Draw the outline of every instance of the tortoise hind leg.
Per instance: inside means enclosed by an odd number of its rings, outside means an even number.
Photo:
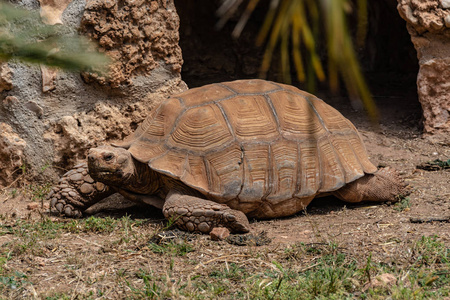
[[[399,200],[399,197],[409,194],[409,191],[406,184],[395,169],[387,167],[388,168],[379,169],[375,174],[367,174],[363,177],[346,185],[337,191],[331,193],[342,200],[347,202],[376,201],[390,201],[395,202]]]
[[[226,227],[232,232],[248,232],[250,231],[248,219],[243,212],[232,209],[226,205],[203,199],[197,197],[180,194],[177,192],[170,192],[166,198],[166,199],[163,209],[164,216],[168,219],[172,219],[179,228],[186,231],[208,233],[215,227]]]
[[[99,182],[96,182],[89,176],[87,163],[82,163],[77,165],[71,170],[64,174],[59,181],[58,185],[54,187],[51,192],[47,195],[47,199],[50,200],[50,209],[68,217],[81,217],[84,210],[103,199],[115,193],[115,190],[104,184]]]

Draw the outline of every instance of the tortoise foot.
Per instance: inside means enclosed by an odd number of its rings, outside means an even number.
[[[86,163],[82,163],[77,165],[71,170],[64,174],[59,181],[58,185],[54,187],[51,192],[47,195],[47,200],[50,200],[50,207],[51,211],[65,216],[74,218],[81,217],[84,210],[106,197],[112,194],[114,192],[109,187],[99,182],[95,182],[88,174],[88,168]]]
[[[214,227],[225,227],[234,233],[250,232],[250,228],[248,220],[243,212],[229,208],[228,206],[192,196],[182,195],[175,193],[171,193],[167,198],[163,208],[163,212],[166,218],[173,221],[180,229],[191,232],[196,232],[209,233]]]
[[[395,202],[401,199],[401,197],[409,195],[411,191],[408,185],[401,177],[395,169],[388,167],[382,168],[373,174],[368,174],[348,184],[336,191],[332,192],[333,194],[342,200],[354,203],[364,201],[386,201]]]

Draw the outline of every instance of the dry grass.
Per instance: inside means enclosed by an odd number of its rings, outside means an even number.
[[[274,243],[261,247],[242,247],[231,245],[224,241],[214,242],[204,235],[185,235],[155,243],[150,238],[162,229],[163,224],[128,217],[114,218],[91,218],[79,220],[65,220],[44,216],[39,219],[25,220],[3,217],[0,234],[0,298],[71,299],[210,299],[214,298],[237,299],[335,299],[348,298],[381,299],[387,297],[394,299],[430,298],[437,299],[450,296],[450,250],[437,236],[386,243],[377,247],[375,252],[355,251],[349,248],[348,242],[325,236],[314,222],[310,223],[310,229],[315,232],[316,242],[307,244],[301,243],[286,244]],[[376,278],[386,273],[394,275],[394,282],[385,283]],[[390,261],[379,260],[385,250],[391,251]]]

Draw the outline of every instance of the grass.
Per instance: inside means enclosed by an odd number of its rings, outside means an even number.
[[[395,204],[394,209],[398,211],[408,211],[411,206],[411,201],[410,197],[401,197],[399,201],[396,203]]]
[[[405,240],[393,245],[400,248],[399,257],[392,257],[387,261],[379,258],[381,252],[350,251],[349,245],[343,242],[321,240],[316,243],[299,243],[288,245],[270,245],[262,247],[242,247],[230,245],[225,242],[212,242],[206,235],[192,235],[155,242],[152,238],[162,225],[154,225],[145,220],[136,220],[127,216],[119,218],[91,218],[73,220],[55,219],[44,216],[39,219],[15,219],[3,217],[0,227],[0,298],[85,299],[119,298],[128,299],[351,299],[443,299],[450,296],[450,249],[438,236],[423,236],[415,240]],[[382,284],[382,278],[387,274],[395,280]],[[380,247],[373,251],[383,251]]]

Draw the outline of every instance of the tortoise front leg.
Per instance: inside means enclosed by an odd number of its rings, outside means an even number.
[[[87,163],[82,163],[77,165],[71,170],[64,174],[59,181],[58,185],[54,187],[51,192],[47,195],[47,199],[50,200],[50,206],[52,211],[55,211],[68,217],[81,217],[84,210],[103,199],[115,193],[116,191],[110,187],[100,182],[96,182],[89,176]]]
[[[163,214],[168,219],[172,219],[179,228],[191,232],[196,232],[209,233],[214,227],[226,227],[232,232],[249,232],[250,228],[248,220],[244,213],[240,211],[232,209],[226,205],[192,196],[184,195],[172,190],[167,196],[163,208]]]

